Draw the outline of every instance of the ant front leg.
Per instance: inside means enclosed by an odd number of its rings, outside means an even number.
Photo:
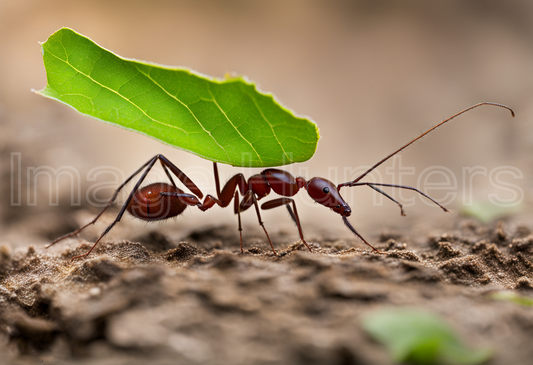
[[[261,208],[265,210],[272,209],[284,205],[286,205],[287,208],[291,217],[297,226],[301,240],[306,246],[311,253],[312,251],[310,247],[305,240],[296,207],[295,202],[292,198],[283,197],[266,202],[262,204]],[[293,212],[290,206],[291,202],[293,207]]]

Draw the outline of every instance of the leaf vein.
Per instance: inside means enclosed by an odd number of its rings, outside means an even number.
[[[260,155],[259,154],[256,150],[252,143],[246,139],[232,122],[224,111],[217,102],[215,97],[211,90],[211,87],[208,83],[208,89],[213,99],[212,100],[217,107],[224,116],[226,119],[239,135],[244,141],[248,143],[254,152],[257,156],[259,160],[259,161],[263,162]]]
[[[292,161],[292,160],[288,155],[285,150],[282,144],[279,140],[273,128],[273,126],[270,122],[266,117],[261,109],[257,103],[257,102],[254,97],[250,97],[252,100],[254,104],[260,113],[262,117],[269,126],[272,132],[272,133],[283,152],[286,157],[289,160],[287,161]]]
[[[171,94],[148,74],[144,72],[135,65],[138,71],[150,80],[156,85],[170,97],[178,102],[184,106],[190,113],[203,130],[209,135],[225,154],[230,160],[229,156],[223,147],[216,139],[212,134],[212,133],[205,128],[199,120],[194,113],[189,107],[189,106],[180,100],[175,96]]]
[[[154,122],[165,126],[171,128],[176,129],[188,134],[186,131],[179,127],[164,123],[155,119],[147,114],[143,109],[132,101],[127,98],[116,91],[107,86],[100,83],[91,77],[91,76],[84,73],[79,70],[73,65],[66,60],[61,59],[51,52],[50,54],[54,57],[70,66],[77,72],[82,75],[86,77],[102,88],[110,91],[117,95],[123,99],[128,102],[139,110],[147,117]]]

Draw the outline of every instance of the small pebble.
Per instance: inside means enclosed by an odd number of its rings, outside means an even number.
[[[92,296],[96,296],[100,295],[101,291],[102,290],[98,287],[94,287],[90,289],[89,290],[89,295]]]
[[[11,253],[12,253],[11,247],[6,244],[2,244],[0,247],[0,258],[4,259],[8,259],[11,257]]]

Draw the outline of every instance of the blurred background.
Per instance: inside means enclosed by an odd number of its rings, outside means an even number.
[[[401,160],[392,161],[378,169],[384,182],[418,185],[423,170],[444,165],[448,175],[431,175],[427,183],[454,185],[450,175],[458,180],[453,190],[425,190],[443,202],[448,191],[457,192],[456,198],[445,202],[455,213],[447,214],[416,197],[404,218],[392,202],[375,200],[377,194],[365,186],[341,191],[354,210],[351,221],[364,237],[375,239],[379,229],[404,225],[410,220],[443,221],[453,219],[464,203],[463,190],[473,191],[472,201],[488,201],[490,193],[520,204],[528,211],[532,193],[533,109],[531,105],[533,90],[533,3],[526,1],[421,1],[331,0],[325,1],[295,0],[95,1],[74,1],[0,0],[0,158],[1,174],[0,243],[15,245],[44,243],[77,224],[87,221],[100,210],[87,204],[85,192],[98,183],[107,184],[97,195],[106,200],[121,180],[106,174],[89,181],[91,169],[107,166],[128,176],[151,157],[161,152],[196,180],[205,193],[214,193],[214,184],[210,177],[211,163],[137,134],[84,117],[65,106],[32,93],[47,84],[39,44],[61,27],[70,27],[121,56],[175,66],[184,66],[213,77],[223,77],[227,72],[245,75],[300,115],[307,115],[316,122],[322,135],[315,156],[308,162],[285,167],[295,175],[327,177],[337,183],[349,181],[365,166],[369,166],[436,123],[473,104],[486,100],[510,105],[518,115],[513,120],[506,110],[490,107],[476,109],[431,134],[401,154]],[[191,209],[173,222],[151,225],[125,218],[110,237],[131,239],[140,231],[154,229],[174,232],[177,240],[198,227],[237,223],[231,209],[214,208],[206,213]],[[312,203],[304,191],[296,197],[305,231],[310,239],[317,233],[343,237],[350,235],[338,216]],[[80,203],[73,205],[69,179],[59,178],[58,206],[50,204],[50,181],[32,176],[38,166],[56,169],[75,169],[79,174]],[[286,212],[266,211],[263,217],[270,231],[288,230],[298,236]],[[250,175],[256,171],[222,166],[223,182],[238,171]],[[506,165],[516,172],[501,175],[497,186],[491,173]],[[258,225],[253,212],[244,216],[245,228]],[[115,217],[109,212],[93,233],[100,231]],[[476,165],[481,173],[472,178],[463,171]],[[413,194],[394,192],[396,198],[412,199]],[[157,172],[148,181],[158,181]]]

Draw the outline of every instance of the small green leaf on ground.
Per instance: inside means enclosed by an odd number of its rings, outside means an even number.
[[[384,309],[372,312],[364,317],[362,324],[365,331],[388,348],[394,360],[400,363],[427,365],[437,364],[444,365],[470,365],[481,364],[491,357],[492,352],[487,349],[470,350],[460,340],[456,334],[439,316],[419,310],[405,309]]]
[[[276,166],[305,161],[314,155],[319,137],[317,126],[310,120],[296,115],[276,101],[272,95],[259,92],[254,84],[239,76],[222,80],[204,76],[185,68],[173,68],[145,62],[122,58],[99,46],[91,40],[65,27],[51,35],[42,45],[42,53],[47,76],[47,85],[39,94],[66,104],[87,116],[147,135],[170,145],[190,152],[212,161],[230,164],[235,166],[256,167]]]
[[[489,295],[490,298],[497,300],[507,301],[524,306],[531,307],[533,306],[533,298],[528,297],[509,291],[499,291]]]
[[[515,214],[520,211],[522,207],[519,205],[511,207],[504,207],[498,206],[490,202],[486,201],[475,201],[469,206],[465,206],[461,208],[461,213],[466,216],[470,216],[476,218],[483,223],[488,223],[498,218]]]

